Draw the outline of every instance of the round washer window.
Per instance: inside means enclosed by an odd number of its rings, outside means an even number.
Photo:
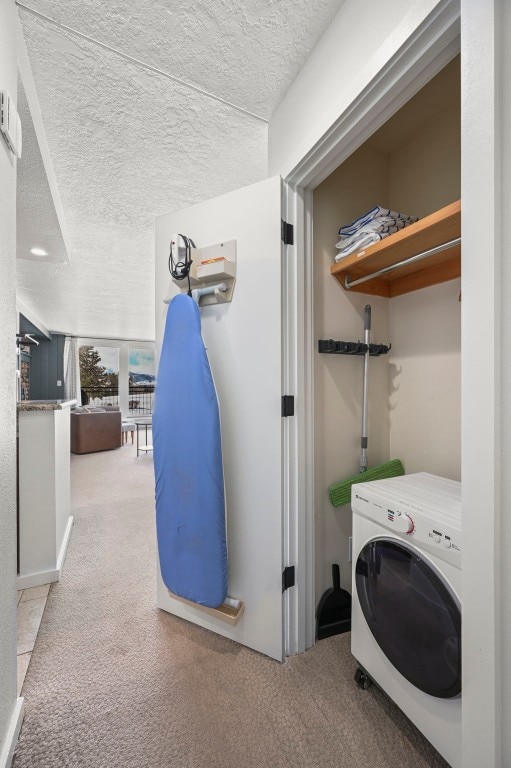
[[[362,550],[357,560],[355,580],[358,598],[367,623],[378,645],[395,668],[412,684],[427,694],[441,698],[451,698],[461,693],[461,613],[459,605],[436,570],[408,546],[387,539],[377,539],[368,543]]]

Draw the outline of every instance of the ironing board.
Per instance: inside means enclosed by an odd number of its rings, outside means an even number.
[[[216,609],[225,599],[227,594],[227,552],[225,522],[224,485],[219,414],[216,392],[202,335],[199,308],[193,299],[185,294],[178,294],[169,305],[156,383],[153,417],[153,440],[156,493],[156,525],[161,574],[166,587],[174,594],[200,605]]]

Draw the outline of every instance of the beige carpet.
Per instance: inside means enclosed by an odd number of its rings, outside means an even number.
[[[360,691],[353,681],[355,665],[349,651],[348,634],[321,641],[314,649],[281,665],[258,654],[158,610],[155,604],[155,552],[152,459],[146,455],[136,459],[132,446],[105,453],[73,457],[73,502],[75,522],[63,578],[51,591],[23,691],[26,702],[26,714],[14,768],[362,768],[446,766],[433,749],[390,701],[379,690]]]

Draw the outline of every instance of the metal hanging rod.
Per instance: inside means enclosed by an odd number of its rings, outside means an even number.
[[[419,261],[423,259],[436,254],[461,243],[461,237],[457,237],[447,242],[396,263],[383,268],[368,275],[352,280],[346,274],[345,281],[345,288],[349,289],[363,283],[399,268]]]
[[[196,302],[199,306],[201,296],[214,295],[220,292],[227,292],[227,284],[223,282],[218,284],[206,286],[198,288],[192,290],[192,297]]]

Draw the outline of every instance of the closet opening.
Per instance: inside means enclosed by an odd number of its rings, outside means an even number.
[[[455,244],[414,264],[403,267],[400,274],[378,277],[345,290],[345,271],[352,281],[381,267],[387,257],[376,255],[366,268],[356,255],[334,267],[339,227],[350,224],[377,205],[418,219],[415,230],[425,229],[417,243],[425,250],[455,238],[459,216],[461,151],[460,56],[455,57],[312,192],[312,224],[313,336],[315,347],[313,359],[314,532],[315,544],[314,609],[331,583],[332,563],[340,565],[341,587],[352,592],[351,538],[352,514],[350,505],[333,507],[327,491],[331,485],[359,472],[364,357],[354,355],[318,353],[318,340],[364,341],[364,306],[371,304],[373,343],[392,346],[387,354],[371,357],[368,393],[368,467],[399,457],[407,474],[425,472],[460,481],[461,439],[461,312],[459,244]],[[395,235],[395,262],[415,254],[401,243],[407,240],[406,227]],[[422,224],[451,215],[457,220],[438,235]],[[384,251],[392,241],[392,234],[380,242]]]

